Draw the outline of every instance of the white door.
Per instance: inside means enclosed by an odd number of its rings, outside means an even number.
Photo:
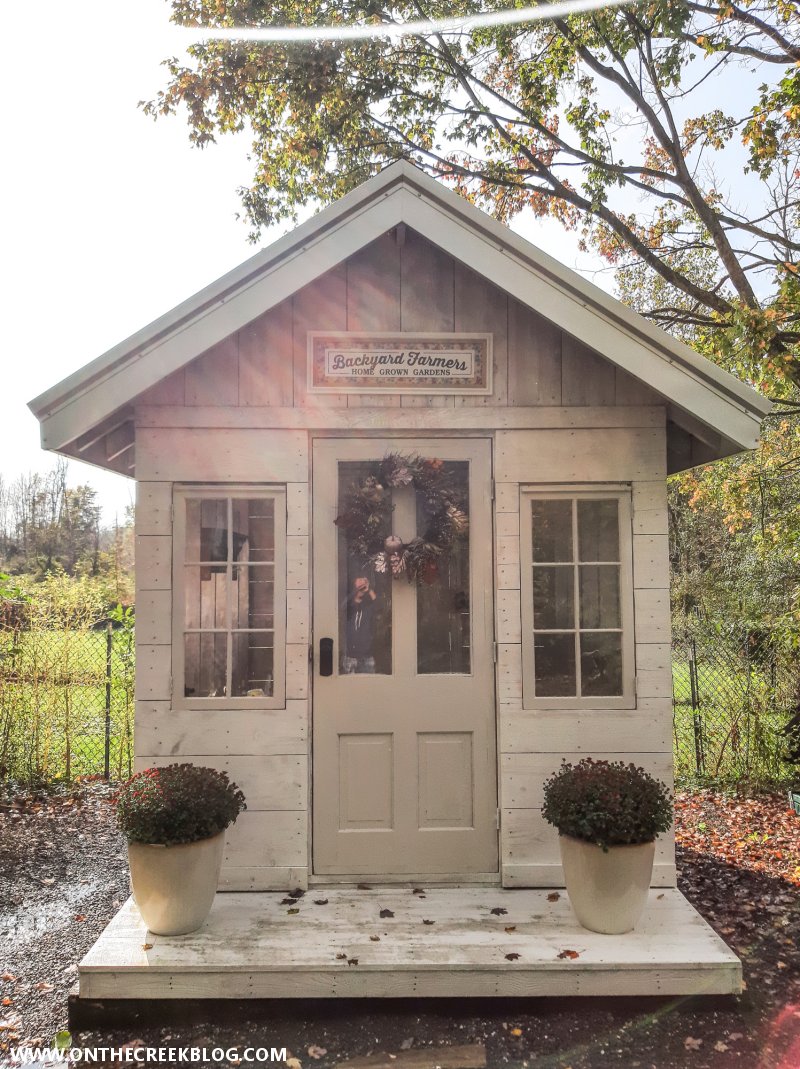
[[[497,799],[493,643],[493,573],[491,513],[491,442],[486,439],[317,439],[313,451],[314,525],[313,853],[315,874],[385,878],[490,874],[498,871],[496,815]],[[425,577],[426,581],[411,583],[376,570],[353,550],[353,538],[334,524],[350,489],[378,473],[381,460],[391,453],[442,461],[469,517],[469,530]],[[419,492],[411,485],[391,489],[391,530],[406,543],[425,532],[427,514]]]

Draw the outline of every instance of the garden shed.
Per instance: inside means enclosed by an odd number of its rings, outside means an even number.
[[[563,762],[588,754],[633,761],[670,782],[672,717],[666,475],[756,446],[768,401],[408,164],[398,162],[32,402],[44,447],[136,478],[136,760],[139,768],[182,760],[224,768],[245,792],[249,809],[229,832],[220,897],[205,930],[181,939],[147,939],[128,903],[81,966],[81,996],[89,998],[195,995],[638,993],[739,990],[740,964],[677,892],[673,840],[659,841],[650,911],[642,929],[622,938],[598,937],[574,928],[564,896],[556,833],[541,818],[543,780]],[[364,942],[369,917],[387,902],[397,921],[393,937]],[[276,892],[311,889],[289,916]],[[401,938],[404,914],[437,923]]]

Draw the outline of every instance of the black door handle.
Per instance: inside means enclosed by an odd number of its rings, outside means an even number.
[[[333,638],[324,637],[320,639],[319,650],[319,666],[320,676],[328,677],[333,674]]]

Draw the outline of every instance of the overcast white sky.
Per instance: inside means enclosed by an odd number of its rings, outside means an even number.
[[[180,51],[182,37],[168,22],[168,0],[84,0],[69,5],[60,0],[39,0],[34,33],[27,5],[6,5],[3,12],[4,54],[0,70],[7,155],[0,171],[2,335],[0,362],[4,389],[0,437],[0,474],[6,477],[51,465],[53,457],[40,451],[37,424],[26,402],[252,254],[245,224],[236,220],[236,188],[250,179],[246,139],[230,138],[202,151],[190,147],[184,120],[175,118],[152,122],[136,106],[166,84],[161,60]],[[107,522],[131,500],[133,483],[121,477],[72,462],[71,481],[88,481],[98,489]],[[521,227],[526,236],[574,268],[592,266],[554,222]],[[610,286],[609,277],[594,280]]]

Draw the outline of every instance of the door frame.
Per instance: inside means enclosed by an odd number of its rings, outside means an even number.
[[[310,515],[309,572],[310,667],[309,676],[309,733],[308,886],[341,885],[354,885],[358,882],[398,885],[425,882],[427,886],[467,884],[501,886],[502,860],[500,845],[500,749],[497,680],[497,590],[495,488],[495,437],[493,431],[480,430],[463,432],[440,429],[413,430],[388,428],[361,430],[314,431],[309,434],[309,503]],[[492,872],[443,874],[409,873],[394,877],[379,873],[342,875],[314,872],[314,850],[315,826],[314,814],[315,686],[318,637],[315,624],[315,526],[317,503],[315,484],[317,473],[314,457],[317,443],[337,441],[366,443],[373,441],[387,441],[415,452],[415,444],[431,441],[456,442],[478,440],[488,444],[488,472],[491,489],[488,526],[490,535],[490,585],[484,593],[490,600],[485,622],[486,640],[488,644],[493,723],[490,727],[490,734],[494,742],[494,797],[496,809],[497,865]]]

